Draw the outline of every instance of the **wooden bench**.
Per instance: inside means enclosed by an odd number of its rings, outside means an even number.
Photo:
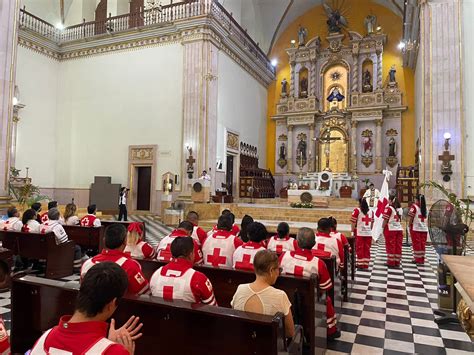
[[[93,256],[102,251],[103,245],[103,241],[104,227],[91,227],[73,226],[69,226],[65,225],[64,228],[67,234],[69,239],[73,241],[80,246],[83,252],[88,252],[88,256]]]
[[[12,250],[12,254],[31,259],[42,259],[46,260],[46,264],[45,277],[54,279],[69,276],[73,274],[73,269],[74,249],[75,243],[71,241],[57,245],[54,233],[41,234],[16,232],[12,231],[0,231],[0,239],[4,248]]]
[[[203,305],[193,305],[187,302],[179,301],[168,302],[158,298],[149,296],[127,296],[120,300],[120,304],[114,315],[117,324],[121,325],[132,315],[139,316],[144,325],[142,329],[143,336],[136,343],[136,354],[171,354],[242,355],[249,354],[276,355],[284,348],[283,315],[268,316]],[[44,331],[58,324],[60,316],[73,313],[74,301],[78,292],[77,287],[69,286],[62,282],[27,276],[20,279],[14,279],[12,287],[12,312],[11,347],[12,353],[24,353],[31,348]]]
[[[319,287],[317,276],[313,274],[310,278],[281,275],[277,280],[275,287],[284,291],[292,304],[295,323],[301,325],[308,343],[307,345],[310,354],[319,353],[323,353],[326,348],[327,343],[326,334],[327,330],[326,317],[326,307],[325,298],[319,298]],[[216,299],[220,307],[231,307],[230,303],[239,285],[254,282],[255,276],[253,272],[239,270],[235,270],[231,268],[216,268],[209,266],[195,266],[194,269],[203,273],[208,277],[213,286]],[[149,280],[155,271],[166,264],[155,260],[137,258],[136,260],[141,264],[144,276]]]

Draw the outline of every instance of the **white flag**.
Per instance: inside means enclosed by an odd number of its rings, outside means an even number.
[[[380,196],[378,200],[376,210],[374,216],[374,222],[372,230],[372,237],[375,242],[379,238],[383,231],[382,228],[383,220],[382,216],[385,209],[389,203],[389,192],[388,183],[392,174],[391,170],[385,169],[387,170],[383,170],[384,178],[380,192]]]

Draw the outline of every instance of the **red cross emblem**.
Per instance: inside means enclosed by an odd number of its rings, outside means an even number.
[[[369,215],[367,215],[362,218],[363,223],[364,221],[366,226],[369,225],[370,221],[371,223],[371,217],[370,219]]]
[[[397,213],[395,213],[394,218],[395,221],[398,222],[400,221],[400,219]]]
[[[163,297],[165,300],[169,300],[172,301],[173,299],[173,286],[164,286],[163,289]]]
[[[283,252],[283,245],[279,244],[281,245],[277,245],[276,248],[276,253],[278,254],[282,254]]]
[[[418,217],[422,223],[424,222],[426,217],[422,217],[424,216],[421,214],[419,215],[418,216]]]
[[[251,255],[249,254],[244,254],[243,256],[243,260],[240,262],[236,262],[235,264],[235,268],[238,269],[253,270],[253,265],[251,261]]]
[[[294,275],[297,276],[303,276],[303,274],[304,268],[301,266],[295,266],[294,269]]]
[[[225,265],[226,261],[227,258],[225,256],[221,256],[220,253],[221,249],[219,248],[214,248],[213,254],[207,256],[207,262],[212,264],[212,266],[217,267],[220,265]]]

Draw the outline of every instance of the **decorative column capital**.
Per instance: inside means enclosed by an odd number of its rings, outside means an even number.
[[[351,122],[351,128],[357,128],[358,122],[359,121],[353,120]]]
[[[376,119],[375,122],[377,127],[382,127],[383,122],[382,119]]]
[[[314,123],[309,123],[311,124],[308,124],[309,129],[312,130],[313,130],[315,126]]]
[[[289,132],[292,132],[294,127],[293,125],[288,125],[287,127]]]

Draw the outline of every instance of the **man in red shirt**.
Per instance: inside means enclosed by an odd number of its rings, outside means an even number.
[[[81,218],[80,223],[81,226],[86,227],[98,227],[102,226],[100,221],[96,216],[96,209],[97,209],[95,204],[93,204],[88,206],[87,211],[88,209],[88,214]]]
[[[127,274],[115,263],[105,262],[92,267],[83,279],[76,302],[76,309],[73,315],[61,317],[58,326],[46,331],[38,340],[31,351],[31,355],[61,353],[99,355],[97,354],[114,355],[126,355],[134,353],[135,341],[142,336],[140,330],[143,324],[138,324],[139,318],[132,316],[123,327],[115,330],[115,320],[111,320],[110,328],[106,322],[116,310],[119,300],[124,294],[127,289]]]
[[[201,303],[209,305],[217,305],[211,282],[204,274],[193,269],[195,241],[190,238],[175,238],[171,244],[170,250],[173,258],[168,264],[160,268],[152,275],[150,283],[151,291],[153,296],[161,297],[167,300],[182,300],[194,303]]]
[[[84,278],[84,276],[93,265],[103,262],[114,262],[124,269],[128,277],[128,293],[139,295],[149,293],[149,284],[143,275],[140,264],[136,261],[130,258],[129,254],[124,253],[126,242],[127,230],[123,225],[118,223],[108,226],[105,230],[105,248],[101,251],[103,252],[88,260],[83,265],[81,271],[81,278]]]
[[[171,248],[171,244],[173,240],[179,237],[184,237],[191,238],[194,242],[195,245],[194,250],[194,264],[201,264],[203,259],[200,247],[197,241],[190,237],[193,230],[193,223],[186,221],[182,221],[178,226],[171,234],[163,238],[160,242],[157,248],[157,253],[156,260],[164,262],[169,262],[172,258]]]
[[[331,223],[329,218],[321,218],[318,222],[318,230],[316,236],[316,243],[312,250],[320,250],[324,251],[329,252],[331,256],[336,256],[337,267],[340,268],[344,267],[344,249],[341,240],[334,238],[330,235],[331,231]]]
[[[267,237],[268,233],[265,226],[258,222],[253,222],[247,226],[247,233],[249,237],[249,241],[240,246],[234,251],[233,256],[233,267],[236,269],[254,271],[253,260],[257,252],[261,250],[265,250],[264,244],[263,244]]]
[[[193,224],[194,227],[191,236],[194,239],[198,242],[199,246],[203,246],[202,245],[207,237],[207,233],[200,227],[198,225],[199,221],[199,217],[198,213],[194,211],[190,211],[187,215],[187,221],[188,221]]]

